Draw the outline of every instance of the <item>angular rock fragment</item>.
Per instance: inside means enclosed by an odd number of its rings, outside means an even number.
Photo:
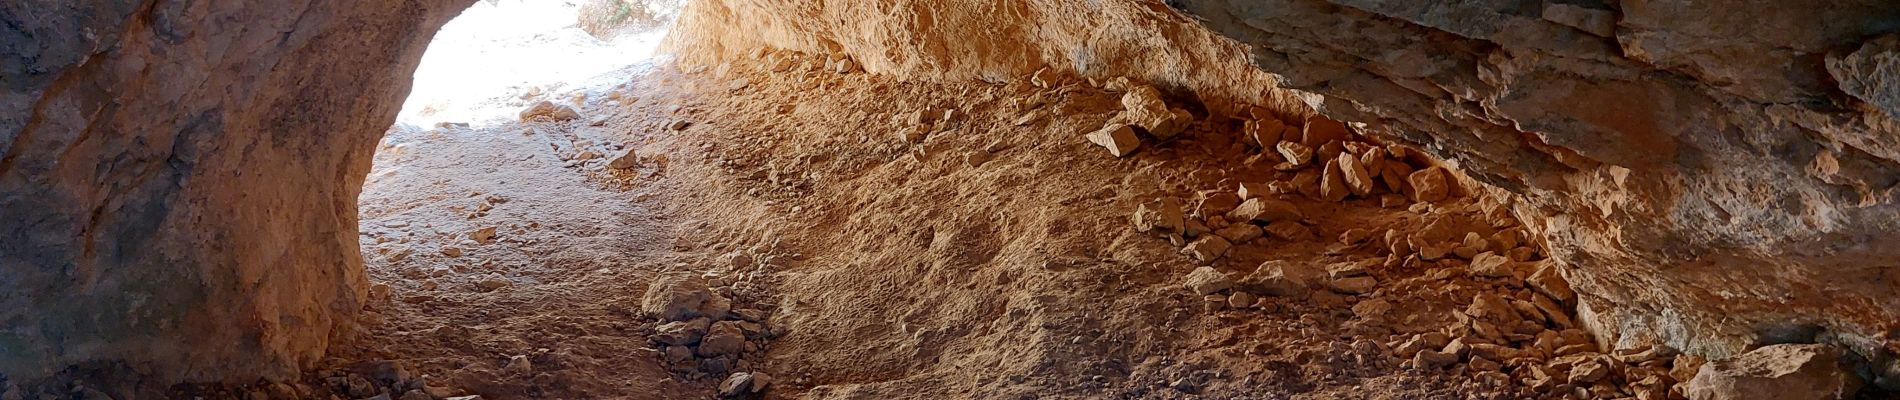
[[[1312,117],[1305,122],[1300,142],[1310,147],[1317,148],[1330,142],[1343,141],[1350,137],[1346,127],[1342,122],[1322,117]]]
[[[1376,184],[1372,176],[1358,158],[1349,153],[1342,153],[1337,158],[1343,180],[1352,193],[1359,196],[1366,196],[1371,194]]]
[[[1235,222],[1261,222],[1268,223],[1282,221],[1297,221],[1304,218],[1302,212],[1292,203],[1280,200],[1267,198],[1252,198],[1243,202],[1225,215],[1229,220]]]
[[[1474,275],[1491,278],[1504,278],[1513,276],[1515,272],[1514,263],[1507,258],[1490,252],[1483,252],[1473,257],[1470,266],[1471,271]]]
[[[1276,119],[1265,119],[1267,120],[1248,121],[1244,127],[1247,138],[1253,144],[1265,150],[1270,151],[1282,140],[1282,132],[1285,128],[1284,124]]]
[[[1263,263],[1240,281],[1239,286],[1243,290],[1263,295],[1274,296],[1299,296],[1304,294],[1310,285],[1309,277],[1290,262],[1277,260]]]
[[[1173,198],[1164,198],[1159,200],[1149,202],[1139,205],[1132,218],[1137,231],[1142,232],[1177,233],[1181,232],[1185,226],[1185,215],[1180,206],[1180,201]]]
[[[1129,125],[1111,124],[1097,131],[1089,133],[1086,137],[1090,142],[1108,149],[1115,157],[1126,157],[1139,149],[1141,143],[1134,130]]]
[[[1268,235],[1284,240],[1291,241],[1304,241],[1312,239],[1314,235],[1310,229],[1296,220],[1280,220],[1267,225],[1264,229]]]
[[[519,113],[519,120],[525,122],[536,119],[546,119],[556,121],[566,121],[580,118],[579,113],[572,107],[565,105],[556,104],[550,101],[544,100],[536,103]]]
[[[1267,184],[1261,183],[1239,183],[1236,193],[1242,200],[1252,199],[1265,196],[1271,193]]]
[[[1159,91],[1151,86],[1142,85],[1130,89],[1123,97],[1121,101],[1126,110],[1128,120],[1141,127],[1158,139],[1168,139],[1182,132],[1193,120],[1192,115],[1184,110],[1170,108],[1161,98]]]
[[[1199,205],[1196,210],[1199,217],[1208,218],[1227,214],[1235,209],[1241,202],[1241,198],[1233,192],[1225,191],[1206,191],[1201,193],[1202,197]]]
[[[631,169],[638,166],[639,160],[635,149],[630,147],[621,151],[612,157],[608,164],[609,168],[622,170]]]
[[[1435,202],[1447,199],[1450,194],[1450,188],[1445,171],[1439,167],[1431,167],[1413,173],[1407,178],[1413,200],[1421,202]]]
[[[1262,237],[1265,233],[1259,226],[1249,223],[1236,223],[1216,231],[1215,234],[1226,239],[1231,243],[1244,243]]]
[[[641,307],[643,311],[668,321],[681,321],[700,315],[701,305],[711,299],[712,295],[703,280],[695,276],[673,274],[659,276],[650,284],[642,299]]]
[[[749,373],[739,372],[729,376],[719,385],[718,392],[719,397],[728,398],[738,397],[751,392],[755,384],[753,375]]]
[[[706,334],[712,323],[708,318],[697,318],[690,321],[674,321],[663,324],[655,328],[654,334],[649,338],[656,342],[676,346],[685,346],[699,342]]]
[[[1180,233],[1182,227],[1186,227],[1186,217],[1178,200],[1173,197],[1164,197],[1155,201],[1143,203],[1134,209],[1134,229],[1143,233],[1150,231],[1157,231],[1157,233]]]
[[[1233,283],[1226,275],[1211,267],[1202,266],[1195,269],[1186,277],[1185,286],[1192,292],[1198,295],[1211,295],[1233,287]]]
[[[1184,247],[1180,252],[1191,256],[1198,261],[1205,263],[1211,262],[1224,256],[1232,246],[1230,242],[1218,236],[1206,236],[1195,241]]]
[[[1369,293],[1375,289],[1377,284],[1376,278],[1369,276],[1359,276],[1339,279],[1334,279],[1329,282],[1329,286],[1333,291],[1345,294],[1362,294]]]
[[[1339,202],[1347,198],[1351,193],[1343,177],[1344,173],[1338,159],[1332,159],[1327,162],[1324,168],[1319,189],[1321,199],[1331,202]]]
[[[1294,168],[1303,167],[1311,162],[1314,156],[1314,149],[1298,142],[1287,141],[1278,143],[1275,147],[1275,151],[1279,154]]]
[[[696,351],[697,354],[703,357],[716,357],[724,355],[733,355],[740,354],[745,348],[746,340],[738,321],[721,321],[712,324],[710,328],[702,339]]]

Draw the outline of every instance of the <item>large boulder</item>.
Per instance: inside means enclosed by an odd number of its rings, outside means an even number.
[[[1683,394],[1691,400],[1802,399],[1852,399],[1864,383],[1845,359],[1842,352],[1829,346],[1816,344],[1783,344],[1763,347],[1732,358],[1704,364],[1693,378],[1683,386]]]

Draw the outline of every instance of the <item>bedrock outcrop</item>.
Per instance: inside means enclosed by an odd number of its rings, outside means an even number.
[[[1871,360],[1878,371],[1894,377],[1893,351],[1900,348],[1900,214],[1894,186],[1900,178],[1900,41],[1900,4],[1876,1],[1576,1],[1554,2],[1325,0],[1184,0],[1172,2],[1221,34],[1252,45],[1253,63],[1280,76],[1285,87],[1319,96],[1318,112],[1359,124],[1367,133],[1416,145],[1455,164],[1474,178],[1520,200],[1516,212],[1539,229],[1583,301],[1579,310],[1601,340],[1619,347],[1658,342],[1719,359],[1760,344],[1816,341],[1842,345]]]
[[[28,0],[0,2],[0,378],[20,384],[76,366],[92,370],[131,371],[159,381],[285,379],[322,356],[334,332],[347,331],[368,290],[356,240],[357,198],[378,138],[393,120],[409,88],[410,75],[435,30],[469,0],[262,1],[258,2]]]

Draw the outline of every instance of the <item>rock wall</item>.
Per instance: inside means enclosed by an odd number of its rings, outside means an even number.
[[[1128,76],[1155,83],[1178,94],[1198,96],[1211,109],[1232,111],[1247,104],[1266,106],[1300,116],[1310,112],[1305,102],[1292,92],[1277,89],[1274,77],[1249,65],[1245,46],[1193,25],[1190,19],[1157,1],[987,0],[700,0],[689,3],[665,45],[687,67],[706,67],[741,58],[762,47],[849,56],[869,72],[920,80],[951,81],[983,80],[994,82],[1021,81],[1045,68],[1059,75],[1101,78]]]
[[[378,138],[394,120],[419,57],[436,29],[470,0],[287,0],[263,2],[27,0],[0,2],[0,378],[20,383],[77,366],[83,369],[132,370],[160,381],[284,379],[323,355],[333,333],[346,331],[367,293],[356,237],[356,200]]]
[[[1900,18],[1900,3],[1877,1],[1564,1],[1556,2],[1329,0],[1185,0],[1175,2],[1216,32],[1253,45],[1252,59],[1260,68],[1280,74],[1286,87],[1322,96],[1320,113],[1362,124],[1365,132],[1414,144],[1454,163],[1474,178],[1519,198],[1519,216],[1536,223],[1584,301],[1581,311],[1602,341],[1621,346],[1658,342],[1720,358],[1758,344],[1817,341],[1840,344],[1870,358],[1889,377],[1900,371],[1891,358],[1900,341],[1900,243],[1893,238],[1900,219],[1895,190],[1900,174]]]
[[[1590,1],[1190,0],[1156,1],[697,0],[670,45],[688,65],[711,66],[765,46],[848,56],[872,71],[920,79],[1015,81],[1043,69],[1095,77],[1132,76],[1200,97],[1212,109],[1258,103],[1291,115],[1317,111],[1389,140],[1409,142],[1456,164],[1472,177],[1520,200],[1517,212],[1537,225],[1584,300],[1582,312],[1604,340],[1620,345],[1659,342],[1719,358],[1758,343],[1816,341],[1844,344],[1895,376],[1891,354],[1900,347],[1900,248],[1889,239],[1900,223],[1894,188],[1900,181],[1900,4],[1882,1]],[[128,367],[167,380],[286,378],[321,354],[366,296],[355,235],[355,200],[378,135],[392,122],[420,54],[435,29],[471,0],[202,2],[166,0],[74,2],[28,0],[0,3],[0,278],[0,373],[16,381],[51,374],[71,365]]]
[[[1718,358],[1764,343],[1819,341],[1845,345],[1897,377],[1892,357],[1900,341],[1900,247],[1890,238],[1900,224],[1894,189],[1900,173],[1900,3],[1877,1],[1554,1],[1232,0],[980,2],[703,0],[690,5],[672,45],[689,64],[714,64],[761,46],[848,55],[872,71],[928,79],[1018,80],[1047,65],[1097,78],[1133,76],[1201,95],[1204,100],[1250,102],[1296,114],[1309,110],[1354,123],[1361,132],[1425,149],[1516,201],[1519,217],[1534,222],[1584,298],[1581,311],[1606,345],[1664,344]],[[1243,44],[1244,52],[1185,24],[1195,24]],[[1248,58],[1258,71],[1241,71],[1231,63]]]

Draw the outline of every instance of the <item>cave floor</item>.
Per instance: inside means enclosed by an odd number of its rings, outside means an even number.
[[[1333,202],[1292,196],[1306,214],[1311,237],[1246,241],[1212,266],[1242,276],[1269,259],[1317,266],[1355,264],[1379,282],[1376,292],[1353,295],[1324,290],[1230,307],[1182,287],[1198,263],[1162,237],[1136,232],[1129,220],[1137,205],[1164,196],[1194,200],[1200,191],[1232,190],[1236,182],[1288,180],[1234,139],[1239,123],[1220,119],[1121,159],[1081,138],[1120,112],[1119,95],[1078,82],[1058,86],[908,83],[874,75],[802,68],[774,73],[759,62],[689,73],[661,67],[603,95],[548,99],[581,106],[578,120],[390,130],[361,197],[362,247],[374,289],[361,332],[337,348],[297,391],[314,397],[359,398],[422,389],[495,398],[707,398],[730,372],[763,372],[772,377],[764,398],[1513,398],[1534,393],[1511,379],[1479,380],[1481,370],[1412,368],[1391,349],[1418,333],[1445,330],[1478,292],[1524,293],[1527,289],[1420,265],[1384,266],[1381,240],[1340,242],[1341,234],[1444,231],[1496,233],[1494,208],[1461,197],[1432,205],[1367,198]],[[759,310],[765,328],[744,352],[720,361],[668,355],[654,336],[664,322],[640,310],[647,286],[661,275],[701,274],[738,309]],[[622,148],[635,148],[639,166],[622,170],[608,165]],[[913,143],[905,132],[927,133]]]

